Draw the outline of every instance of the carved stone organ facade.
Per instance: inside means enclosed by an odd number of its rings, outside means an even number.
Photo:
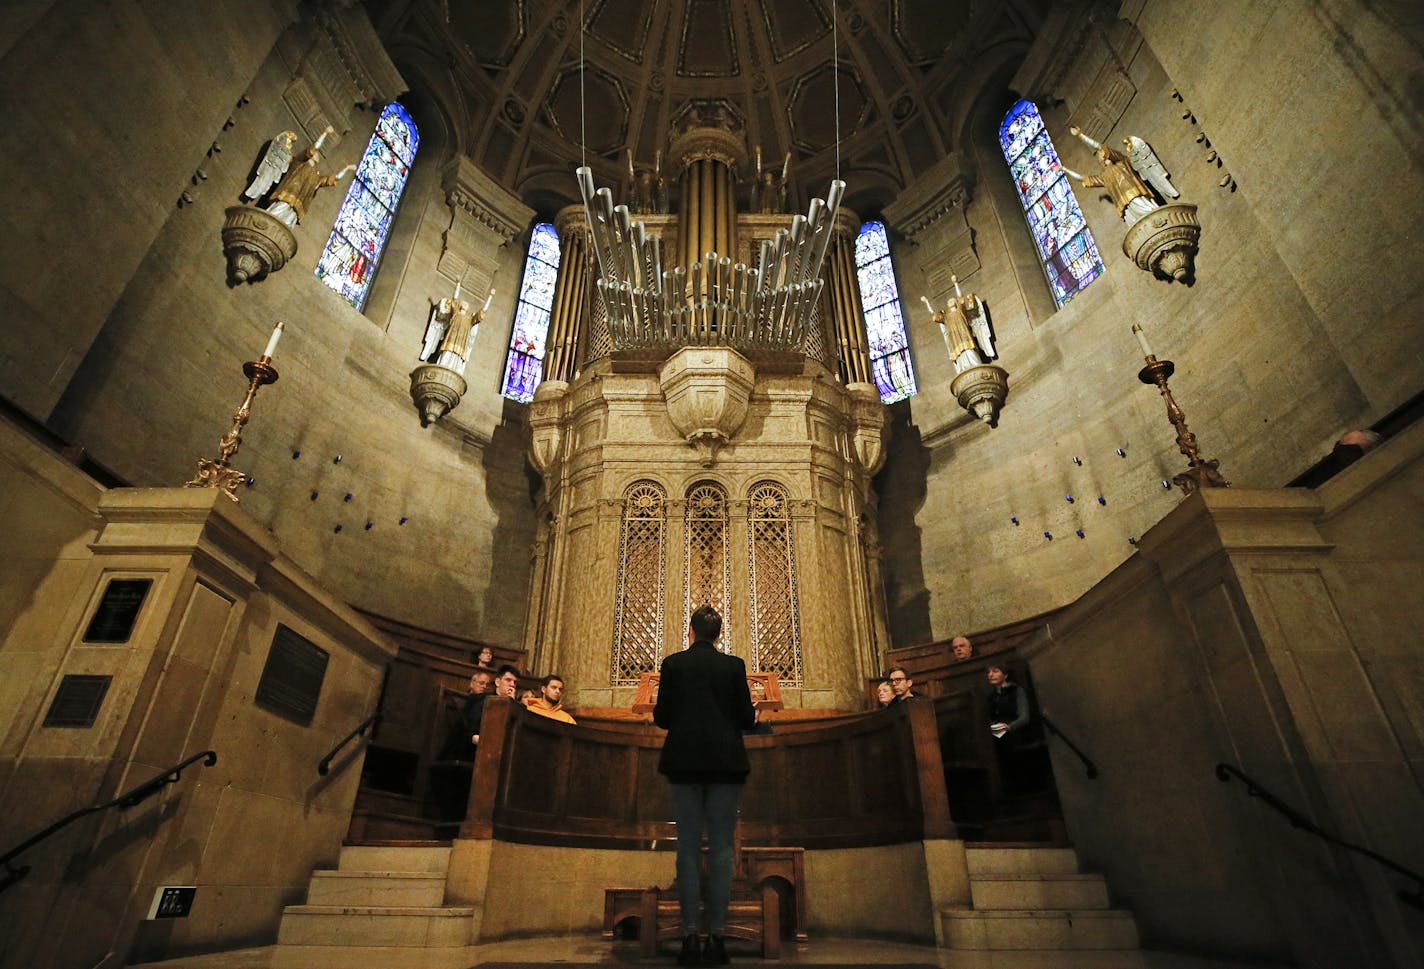
[[[531,460],[543,481],[526,646],[534,669],[563,674],[577,706],[627,706],[642,673],[657,670],[663,656],[685,646],[689,612],[708,602],[724,615],[722,648],[745,659],[749,670],[777,673],[787,706],[853,709],[861,705],[865,678],[877,674],[887,642],[871,479],[883,462],[886,411],[869,376],[854,259],[845,258],[859,224],[852,214],[814,201],[809,216],[736,213],[737,171],[747,171],[745,146],[734,118],[694,112],[670,143],[678,212],[640,216],[636,223],[585,188],[589,205],[566,208],[556,219],[562,250],[542,381],[530,406]],[[633,285],[621,285],[612,262],[632,267]],[[662,272],[662,253],[680,262]]]

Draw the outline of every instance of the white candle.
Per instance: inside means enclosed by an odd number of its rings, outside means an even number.
[[[929,311],[933,314],[935,313],[934,307],[931,303],[928,298],[922,295],[921,298],[924,303]]]
[[[270,359],[273,355],[279,340],[284,330],[285,322],[278,322],[272,332],[262,356],[265,359]]]
[[[1132,329],[1140,345],[1143,352],[1146,357],[1154,357],[1153,351],[1149,344],[1144,331],[1141,325],[1134,323]]]
[[[461,291],[461,279],[457,279],[456,286],[454,292],[454,300],[457,301],[459,300]]]
[[[492,302],[493,297],[496,291],[492,288],[489,293],[485,302],[481,310],[482,314],[488,310]]]
[[[958,297],[962,297],[962,291],[956,275],[952,275],[952,281],[955,288],[957,298]]]

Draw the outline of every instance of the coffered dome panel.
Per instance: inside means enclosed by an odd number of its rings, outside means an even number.
[[[836,105],[838,100],[840,117],[840,136],[843,141],[854,135],[868,116],[870,104],[857,73],[842,66],[835,70],[826,65],[810,72],[796,81],[788,99],[788,111],[795,147],[813,153],[835,145],[836,137]]]
[[[627,141],[629,100],[619,78],[601,70],[589,70],[584,73],[581,93],[579,69],[573,67],[558,76],[546,102],[546,110],[551,124],[558,133],[575,144],[581,144],[581,128],[589,150],[600,152],[618,151]]]
[[[982,66],[1011,60],[1025,51],[1051,0],[659,0],[385,0],[395,12],[378,22],[388,49],[433,53],[456,74],[463,101],[448,106],[454,124],[465,127],[460,143],[473,161],[514,192],[531,177],[522,167],[537,139],[569,160],[566,203],[578,199],[572,170],[582,155],[579,127],[586,129],[587,159],[600,183],[620,184],[627,176],[625,148],[632,148],[639,164],[651,165],[658,149],[666,149],[673,119],[690,100],[723,100],[746,124],[747,148],[775,160],[790,152],[792,208],[801,209],[835,167],[835,107],[839,81],[841,169],[877,172],[877,192],[902,189],[956,147],[957,129],[985,79]],[[583,105],[578,94],[580,64],[585,65]]]

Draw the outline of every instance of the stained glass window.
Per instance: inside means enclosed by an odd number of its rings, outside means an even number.
[[[419,134],[412,118],[402,105],[393,101],[383,112],[361,160],[316,270],[316,276],[358,310],[363,308],[419,143]]]
[[[542,362],[552,306],[560,256],[558,235],[552,223],[537,223],[532,232],[513,327],[501,393],[506,397],[526,403],[531,400],[542,375]]]
[[[883,402],[888,404],[917,394],[917,387],[909,355],[908,342],[891,260],[887,234],[883,222],[871,221],[863,224],[855,243],[856,265],[866,323],[871,371]]]
[[[1061,307],[1104,272],[1103,263],[1036,106],[1030,101],[1020,100],[1008,113],[1000,129],[1000,142],[1057,305]]]

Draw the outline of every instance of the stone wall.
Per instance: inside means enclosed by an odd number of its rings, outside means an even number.
[[[259,52],[236,10],[201,17],[204,43],[222,40],[221,71],[187,64],[169,74],[141,71],[124,83],[135,87],[124,136],[188,167],[152,191],[143,233],[109,200],[85,211],[84,221],[37,219],[26,231],[61,231],[76,256],[38,242],[25,248],[27,285],[55,287],[29,300],[65,322],[9,326],[4,339],[33,339],[43,332],[45,347],[73,344],[73,362],[52,394],[6,378],[6,392],[137,485],[177,485],[190,477],[198,456],[213,456],[246,387],[240,364],[257,357],[275,320],[288,322],[274,361],[281,378],[257,397],[235,466],[256,479],[241,495],[244,509],[281,536],[290,555],[345,601],[413,623],[517,645],[522,633],[534,520],[523,454],[522,408],[507,405],[498,392],[522,262],[522,239],[476,225],[474,254],[488,264],[465,279],[474,288],[498,268],[497,295],[474,344],[465,402],[441,423],[423,429],[407,389],[433,301],[451,293],[455,280],[441,269],[452,219],[447,173],[454,150],[429,98],[413,99],[424,137],[367,313],[356,312],[312,274],[350,180],[320,192],[295,233],[300,247],[290,265],[256,284],[228,285],[219,235],[226,206],[235,205],[266,140],[283,129],[297,131],[299,149],[329,120],[338,132],[328,141],[325,166],[333,172],[360,158],[383,103],[362,108],[342,86],[356,83],[321,59],[331,40],[310,20],[264,34]],[[103,167],[87,172],[81,197],[125,198],[128,173]],[[123,44],[86,51],[89,80],[127,69]],[[67,206],[71,193],[61,164],[35,193]],[[155,102],[177,78],[197,94],[183,112]],[[57,361],[17,346],[27,379],[55,372]],[[60,63],[74,55],[69,36],[32,39]],[[215,90],[193,78],[208,72],[241,80]],[[98,281],[112,290],[103,306],[89,307]],[[186,178],[200,162],[209,177],[195,187]],[[210,141],[221,131],[221,154],[204,156]],[[531,217],[515,199],[501,199],[505,209]],[[54,102],[57,93],[34,91],[37,104]],[[153,157],[142,155],[146,180],[154,177]],[[185,187],[194,203],[174,205]],[[60,112],[77,132],[86,125]],[[94,152],[128,160],[118,149]],[[96,236],[104,251],[82,242]]]
[[[1222,785],[1213,773],[1218,762],[1239,768],[1321,828],[1418,872],[1424,864],[1416,820],[1424,810],[1424,791],[1418,781],[1424,745],[1424,675],[1417,649],[1424,618],[1416,592],[1423,568],[1418,510],[1424,428],[1415,426],[1314,492],[1302,489],[1214,491],[1186,502],[1144,536],[1143,550],[1054,621],[1052,638],[1031,661],[1043,710],[1098,762],[1100,779],[1087,781],[1073,756],[1051,741],[1069,831],[1086,865],[1102,869],[1121,902],[1136,913],[1147,947],[1288,959],[1299,966],[1415,965],[1424,951],[1424,929],[1395,894],[1410,884],[1372,861],[1327,846],[1250,796],[1238,780]]]
[[[1279,487],[1324,454],[1341,431],[1371,423],[1418,391],[1424,373],[1420,282],[1394,269],[1420,260],[1418,113],[1381,103],[1377,80],[1403,68],[1400,41],[1363,28],[1344,42],[1320,8],[1301,18],[1274,4],[1233,16],[1153,2],[1139,18],[1142,34],[1110,17],[1082,26],[1085,40],[1039,70],[1033,52],[1012,84],[1037,101],[1065,166],[1089,173],[1099,165],[1066,128],[1102,114],[1105,85],[1130,97],[1105,142],[1136,133],[1150,141],[1203,226],[1194,284],[1165,283],[1135,268],[1119,249],[1125,228],[1098,190],[1074,189],[1107,268],[1103,276],[1055,313],[997,143],[997,127],[1015,98],[990,85],[967,124],[959,165],[976,176],[971,199],[924,226],[902,218],[897,265],[921,390],[896,422],[888,466],[879,479],[892,637],[899,646],[1009,622],[1069,603],[1131,554],[1130,542],[1179,502],[1160,482],[1185,468],[1156,390],[1137,382],[1142,357],[1129,326],[1142,321],[1159,355],[1177,362],[1172,386],[1205,455],[1220,458],[1225,476],[1239,487]],[[950,262],[963,267],[971,270],[962,284],[987,302],[1011,388],[996,428],[972,422],[947,392],[952,373],[941,337],[917,297],[944,300]],[[1226,165],[1209,164],[1196,135],[1205,131]],[[1368,204],[1370,186],[1401,201],[1396,207]],[[1237,180],[1234,193],[1217,184],[1227,171]]]

